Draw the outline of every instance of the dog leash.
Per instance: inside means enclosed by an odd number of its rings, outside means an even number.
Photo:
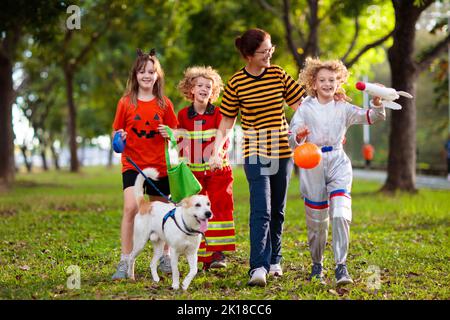
[[[172,200],[167,196],[162,193],[151,180],[145,174],[130,157],[126,157],[126,160],[132,164],[145,179],[159,194],[167,200],[172,203],[176,206],[178,206],[178,204]]]
[[[189,236],[194,236],[197,234],[201,234],[203,239],[205,241],[206,247],[208,244],[207,240],[204,233],[205,232],[203,232],[189,228],[186,224],[184,220],[182,214],[181,217],[182,221],[185,229],[186,229],[186,231],[181,228],[177,221],[175,217],[176,208],[174,208],[168,212],[164,217],[162,223],[162,230],[164,233],[164,228],[165,224],[169,218],[172,218],[174,221],[179,230],[180,230],[184,233]]]

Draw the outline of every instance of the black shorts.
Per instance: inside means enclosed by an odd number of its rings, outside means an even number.
[[[137,175],[141,173],[131,169],[122,173],[123,189],[126,189],[127,187],[134,186]],[[156,181],[149,178],[162,193],[166,196],[170,196],[170,189],[169,187],[168,176],[160,178]],[[161,196],[161,194],[152,186],[145,180],[144,187],[144,192],[149,195],[154,196]]]

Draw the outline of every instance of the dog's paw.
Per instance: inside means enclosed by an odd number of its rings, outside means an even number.
[[[179,285],[172,285],[172,289],[174,290],[178,290],[179,289]]]
[[[154,277],[153,278],[154,283],[155,282],[159,282],[160,281],[160,277],[158,276]]]
[[[182,287],[183,292],[184,291],[188,291],[187,290],[189,286],[190,285],[185,286],[184,284]]]

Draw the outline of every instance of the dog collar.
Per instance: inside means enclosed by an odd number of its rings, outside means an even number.
[[[187,226],[182,216],[181,215],[182,220],[185,230],[182,229],[178,223],[175,217],[176,209],[176,207],[171,210],[163,217],[162,224],[162,229],[164,233],[164,228],[165,224],[169,218],[172,218],[174,221],[179,230],[180,230],[184,233],[189,236],[194,236],[198,234],[201,234],[207,246],[208,244],[205,235],[203,232],[197,230],[191,229]]]

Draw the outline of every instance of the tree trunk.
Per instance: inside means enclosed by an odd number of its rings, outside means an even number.
[[[44,136],[36,134],[37,139],[38,137],[39,145],[39,149],[42,162],[42,167],[44,171],[48,171],[48,168],[46,154],[46,140]],[[35,131],[36,132],[37,132],[36,128]],[[34,125],[33,127],[35,128]]]
[[[20,148],[24,161],[25,166],[28,173],[31,173],[32,169],[32,165],[31,161],[33,160],[29,159],[28,158],[27,153],[27,149],[26,145],[21,145]]]
[[[85,157],[86,159],[86,139],[84,138],[81,139],[80,148],[80,156],[78,160],[80,166],[86,166]]]
[[[45,146],[42,146],[41,151],[41,156],[43,168],[44,171],[48,171],[48,167],[46,155],[46,150]]]
[[[305,58],[309,56],[314,57],[319,57],[319,48],[318,41],[319,43],[318,34],[319,24],[320,24],[318,16],[319,6],[319,0],[308,0],[308,4],[310,9],[310,15],[308,18],[308,23],[310,30],[309,37],[306,46],[304,56]]]
[[[318,32],[320,21],[318,16],[319,4],[318,0],[308,0],[309,14],[307,21],[308,21],[309,32],[306,41],[303,45],[303,52],[299,53],[293,37],[293,26],[290,20],[291,6],[290,0],[283,0],[283,20],[285,31],[286,41],[291,52],[298,67],[298,73],[303,68],[306,57],[317,57],[319,54],[319,41]]]
[[[415,182],[416,178],[416,110],[415,99],[409,99],[402,97],[397,102],[403,106],[402,111],[394,111],[390,112],[391,118],[391,130],[389,138],[389,150],[387,174],[387,179],[381,190],[389,192],[400,190],[411,192],[416,192]],[[419,73],[414,58],[414,44],[416,31],[415,26],[422,9],[413,6],[413,1],[405,1],[393,0],[395,10],[396,24],[393,36],[393,45],[388,51],[388,56],[391,72],[392,87],[398,90],[406,91],[415,96],[416,90],[416,81]]]
[[[110,168],[112,167],[113,163],[113,152],[112,141],[112,137],[110,134],[110,141],[111,141],[110,145],[111,147],[109,149],[108,156],[107,167]]]
[[[9,54],[0,48],[0,123],[1,127],[0,140],[0,189],[9,188],[14,180],[15,173],[14,150],[14,137],[12,121],[12,102],[14,94],[12,76],[12,63],[10,59]],[[6,38],[1,41],[5,43],[9,40]],[[4,44],[3,46],[8,46]]]
[[[74,77],[72,72],[66,68],[64,71],[65,75],[66,87],[67,100],[69,112],[68,122],[69,144],[70,153],[71,157],[70,162],[70,172],[79,172],[79,163],[77,153],[77,145],[76,136],[77,138],[76,129],[76,108],[73,95],[73,77]]]
[[[50,146],[50,148],[52,156],[55,169],[59,171],[60,169],[59,161],[59,157],[53,145],[53,141],[51,141]]]

